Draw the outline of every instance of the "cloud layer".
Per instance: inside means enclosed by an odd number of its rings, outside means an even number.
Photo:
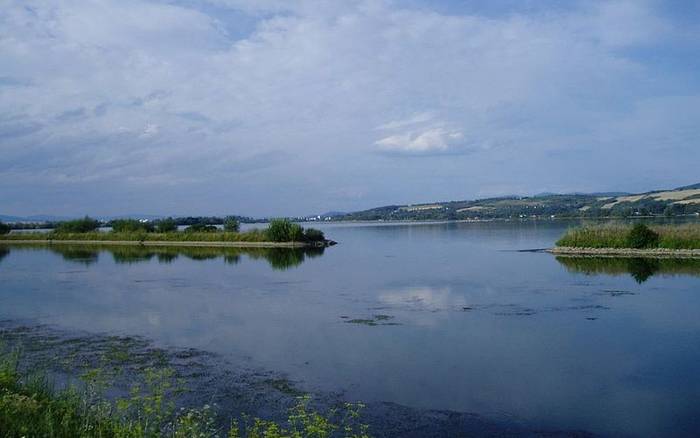
[[[700,47],[698,23],[653,1],[583,2],[564,9],[492,10],[476,3],[467,11],[452,3],[368,1],[337,2],[216,0],[198,1],[93,0],[5,0],[0,11],[0,191],[4,213],[111,214],[129,212],[177,214],[184,213],[301,214],[330,209],[356,209],[378,204],[544,191],[589,190],[638,190],[686,183],[700,159],[700,87],[694,55]]]

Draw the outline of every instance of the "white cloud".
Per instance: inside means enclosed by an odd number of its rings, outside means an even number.
[[[411,153],[446,152],[451,148],[460,144],[464,140],[464,135],[459,131],[451,131],[441,127],[435,127],[423,131],[392,135],[376,141],[376,143],[382,150]]]
[[[498,162],[505,184],[547,186],[546,172],[518,176],[523,166],[510,168],[502,164],[515,155],[527,160],[582,147],[601,152],[633,142],[640,156],[657,148],[650,138],[640,138],[634,132],[660,119],[668,94],[699,95],[694,83],[677,81],[651,60],[628,55],[624,49],[658,45],[676,31],[648,2],[586,2],[584,7],[545,14],[447,15],[384,1],[335,2],[218,0],[171,2],[140,0],[8,0],[0,11],[0,143],[0,183],[3,199],[14,197],[17,181],[29,181],[49,194],[54,181],[102,181],[111,188],[114,180],[144,181],[144,207],[154,205],[146,199],[152,181],[196,181],[209,188],[201,190],[252,213],[305,213],[347,200],[355,205],[390,201],[397,191],[366,190],[357,180],[372,186],[391,164],[391,154],[376,154],[377,150],[423,156],[395,174],[398,187],[417,187],[409,198],[427,186],[414,180],[420,161],[439,160],[446,152],[479,151],[468,158],[456,157],[444,166],[445,185],[432,185],[441,199],[470,196]],[[698,110],[690,107],[681,119],[664,119],[665,145],[681,147],[697,140],[693,131],[679,129],[698,121]],[[247,12],[255,24],[245,37],[227,31],[239,25],[209,11],[209,6]],[[281,196],[277,203],[260,201],[278,195],[271,187],[288,184],[297,197]],[[601,125],[613,130],[621,123],[614,146],[602,138]],[[247,190],[231,195],[223,189],[222,179]],[[606,177],[609,190],[625,174],[620,169]],[[567,166],[565,175],[585,174],[578,162]],[[336,194],[360,191],[367,196],[341,199]],[[318,170],[302,175],[296,169],[311,164]],[[245,169],[260,175],[252,179]],[[657,162],[646,160],[650,170]]]

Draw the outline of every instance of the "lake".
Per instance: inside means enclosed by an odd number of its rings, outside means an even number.
[[[393,403],[422,410],[444,410],[477,414],[484,418],[519,423],[535,430],[579,430],[604,435],[653,436],[697,436],[700,432],[700,372],[700,261],[557,258],[547,253],[519,251],[550,247],[572,222],[524,222],[404,224],[318,224],[339,245],[320,251],[273,251],[124,249],[0,247],[0,319],[45,324],[65,330],[143,336],[162,346],[197,349],[219,354],[230,362],[281,373],[307,391],[342,394],[343,399]]]

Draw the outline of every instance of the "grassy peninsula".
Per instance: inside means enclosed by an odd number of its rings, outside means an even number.
[[[283,246],[299,247],[308,246],[325,246],[335,243],[325,239],[323,232],[312,228],[305,228],[286,219],[271,220],[269,227],[263,230],[257,229],[241,232],[237,221],[231,220],[224,223],[223,230],[212,225],[196,224],[179,231],[174,222],[166,219],[153,223],[127,219],[112,222],[112,231],[99,231],[100,222],[87,216],[84,218],[60,223],[55,229],[49,232],[42,232],[0,233],[0,241],[56,243],[74,243],[87,242],[154,245],[182,244],[196,246],[212,245],[217,246]]]
[[[556,242],[556,247],[551,251],[560,254],[569,254],[650,255],[672,255],[700,257],[700,224],[668,225],[653,225],[649,226],[640,223],[635,225],[606,225],[585,227],[568,230],[565,235]]]

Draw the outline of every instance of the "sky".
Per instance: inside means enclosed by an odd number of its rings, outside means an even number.
[[[0,0],[0,215],[108,215],[131,214],[177,215],[236,214],[256,216],[286,216],[357,210],[384,205],[554,192],[643,191],[700,183],[700,1],[530,1],[314,0]]]

